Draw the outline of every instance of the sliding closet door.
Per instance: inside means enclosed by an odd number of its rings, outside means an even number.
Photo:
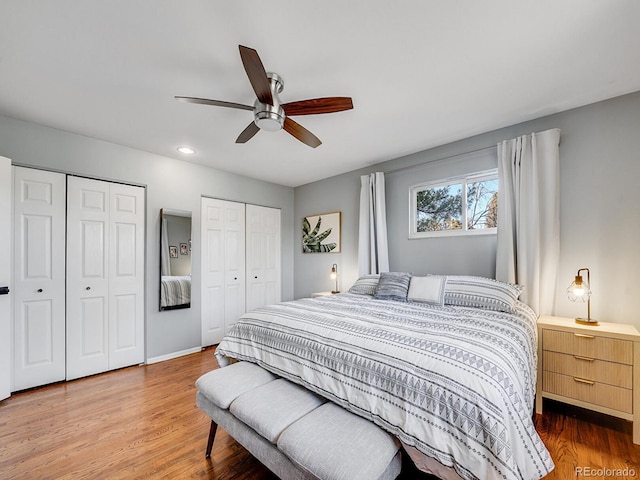
[[[11,302],[14,286],[10,284],[11,258],[11,239],[9,234],[0,235],[0,287],[7,287],[11,291],[4,290],[0,292],[0,400],[10,396],[11,388],[11,309]],[[12,232],[11,221],[12,186],[11,177],[11,161],[4,157],[0,157],[0,232]]]
[[[14,280],[14,390],[20,390],[65,379],[65,201],[66,179],[64,174],[14,166],[14,249],[15,253]]]
[[[228,329],[245,312],[245,204],[209,198],[202,198],[201,221],[202,273],[202,345],[206,346],[219,343]]]
[[[117,184],[110,184],[110,250],[108,271],[109,285],[109,366],[110,370],[144,362],[144,230],[145,208],[143,188]]]
[[[281,302],[281,270],[280,209],[251,205],[247,205],[246,209],[247,241],[246,257],[247,273],[247,288],[246,307],[247,311],[269,304]]]
[[[109,323],[108,325],[109,285],[108,269],[110,249],[109,214],[109,183],[76,177],[68,177],[67,238],[67,361],[66,376],[69,380],[108,370],[109,364],[108,345]]]
[[[144,188],[135,187],[76,177],[68,177],[67,233],[67,380],[144,362]]]

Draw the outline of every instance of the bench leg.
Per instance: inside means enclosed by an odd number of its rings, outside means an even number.
[[[213,445],[217,429],[217,425],[212,419],[210,429],[207,446],[205,458],[210,458]]]

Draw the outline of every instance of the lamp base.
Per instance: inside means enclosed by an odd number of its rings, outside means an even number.
[[[582,325],[593,326],[598,326],[599,324],[597,320],[580,318],[575,318],[575,322]]]
[[[337,294],[341,292],[337,290],[333,290],[332,289],[331,294]]]

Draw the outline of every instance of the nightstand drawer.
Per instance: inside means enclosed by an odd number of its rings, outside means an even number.
[[[632,390],[601,383],[548,371],[544,371],[543,380],[543,387],[544,391],[601,406],[624,412],[629,414],[633,413],[632,401],[633,399]]]
[[[633,388],[633,367],[630,365],[624,365],[600,360],[589,357],[559,353],[545,350],[543,353],[543,369],[547,371],[594,381],[628,389]]]
[[[633,342],[629,341],[581,333],[568,332],[548,329],[543,329],[543,349],[546,351],[552,351],[570,354],[631,365],[633,364]]]

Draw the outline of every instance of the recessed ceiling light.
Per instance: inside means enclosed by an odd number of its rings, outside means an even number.
[[[183,154],[187,155],[191,155],[196,153],[196,152],[193,148],[185,146],[182,146],[177,148],[177,151]]]

